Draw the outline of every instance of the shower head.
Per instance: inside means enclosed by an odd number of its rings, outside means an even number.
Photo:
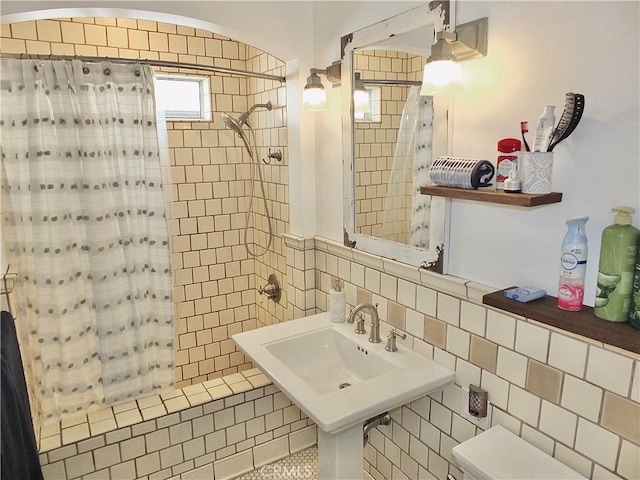
[[[235,132],[243,141],[245,146],[251,157],[252,157],[251,149],[247,138],[242,126],[246,122],[242,122],[241,119],[236,118],[225,113],[220,114],[226,126]]]
[[[243,130],[243,125],[248,124],[248,119],[252,112],[257,108],[265,108],[270,111],[272,108],[272,104],[270,101],[265,104],[255,104],[246,112],[236,118],[226,113],[222,113],[221,115],[226,126],[231,129],[243,140],[244,144],[248,151],[250,156],[253,157],[249,143],[249,142]]]

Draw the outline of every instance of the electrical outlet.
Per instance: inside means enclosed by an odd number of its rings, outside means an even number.
[[[487,401],[487,416],[480,418],[475,416],[469,413],[469,390],[462,387],[461,391],[460,414],[464,419],[472,423],[477,426],[483,430],[487,430],[491,424],[492,406],[490,401]]]

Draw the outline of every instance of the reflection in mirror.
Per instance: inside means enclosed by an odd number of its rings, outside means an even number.
[[[354,50],[355,73],[360,73],[370,97],[369,109],[364,110],[354,109],[354,117],[356,221],[356,232],[421,248],[429,248],[429,239],[431,197],[419,194],[419,188],[429,183],[428,170],[433,159],[446,153],[447,144],[446,113],[448,98],[442,96],[432,97],[420,97],[419,92],[420,80],[426,58],[419,54],[377,49]],[[445,128],[434,129],[443,123]]]
[[[419,95],[422,74],[436,31],[442,29],[447,15],[444,10],[448,3],[433,8],[432,3],[351,34],[353,39],[345,51],[343,70],[343,88],[345,77],[362,79],[369,94],[369,103],[364,107],[352,104],[347,122],[345,117],[345,233],[350,244],[355,240],[357,248],[444,273],[445,199],[419,194],[420,187],[429,184],[428,171],[433,159],[447,153],[449,144],[448,127],[449,98],[445,96],[423,97]],[[416,24],[416,18],[422,18],[422,23]]]

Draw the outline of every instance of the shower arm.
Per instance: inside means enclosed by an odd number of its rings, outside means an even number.
[[[239,122],[242,126],[242,124],[246,124],[251,113],[257,108],[265,108],[269,111],[273,110],[272,109],[272,105],[271,101],[270,101],[265,104],[256,104],[249,108],[249,110],[241,115],[239,118]]]

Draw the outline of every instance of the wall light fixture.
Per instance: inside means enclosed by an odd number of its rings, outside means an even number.
[[[310,73],[303,91],[303,105],[309,110],[322,110],[326,108],[326,92],[319,75],[325,75],[331,83],[339,82],[341,78],[341,61],[337,61],[325,69],[318,69],[314,68],[310,69]]]
[[[453,93],[460,88],[461,70],[459,62],[470,59],[484,57],[487,53],[487,39],[488,17],[479,19],[459,25],[454,32],[441,31],[436,33],[436,42],[432,47],[424,69],[423,80],[420,95],[431,95],[441,93]]]
[[[371,108],[370,103],[370,93],[365,87],[364,81],[362,80],[360,72],[354,72],[354,111],[361,113],[366,113],[370,112]]]

